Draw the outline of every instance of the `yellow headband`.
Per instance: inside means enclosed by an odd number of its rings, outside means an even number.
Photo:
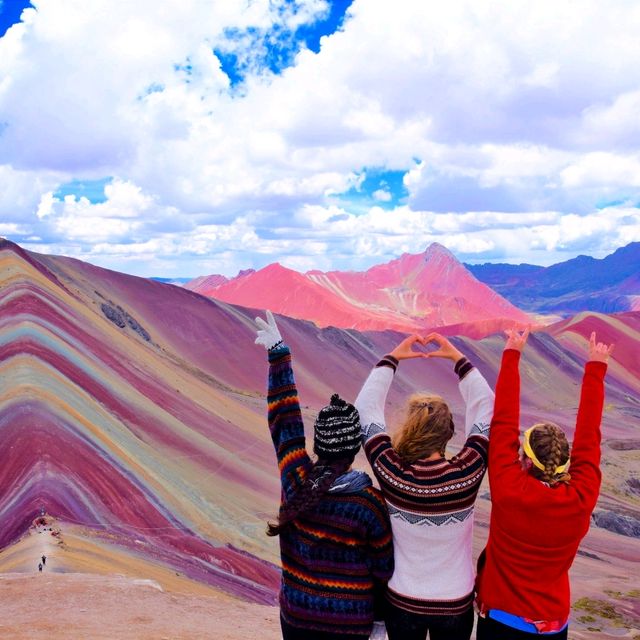
[[[534,466],[543,471],[545,471],[545,467],[537,458],[530,444],[530,433],[537,427],[533,426],[526,430],[524,434],[523,449],[528,458],[530,458]],[[568,468],[570,460],[568,459],[565,463],[556,467],[554,474],[555,475],[562,473]]]

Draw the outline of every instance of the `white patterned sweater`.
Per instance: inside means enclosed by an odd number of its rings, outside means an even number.
[[[394,544],[395,570],[389,584],[387,596],[391,603],[406,610],[426,614],[455,614],[465,612],[472,604],[475,573],[472,558],[473,508],[487,464],[488,439],[495,395],[482,375],[465,360],[456,365],[462,376],[458,385],[465,404],[465,442],[461,451],[451,459],[422,460],[412,464],[405,463],[396,453],[386,432],[384,410],[387,395],[395,373],[396,359],[385,357],[371,372],[355,402],[361,420],[365,452],[386,499],[391,517]]]

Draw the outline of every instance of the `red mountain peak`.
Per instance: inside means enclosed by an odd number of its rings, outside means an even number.
[[[208,291],[209,291],[228,281],[228,278],[223,275],[216,274],[205,276],[200,276],[188,282],[184,285],[184,288],[206,295]]]
[[[443,245],[437,242],[433,242],[428,246],[423,254],[425,261],[436,259],[440,259],[445,258],[457,262],[459,262],[453,253]]]
[[[527,316],[476,279],[447,248],[434,242],[423,253],[413,254],[407,253],[387,263],[374,266],[364,272],[344,271],[323,272],[315,269],[302,274],[276,262],[243,277],[237,277],[211,291],[210,296],[226,302],[257,308],[267,308],[284,315],[311,320],[322,326],[333,326],[364,329],[394,329],[402,331],[413,331],[425,328],[483,320],[506,319],[526,322]]]

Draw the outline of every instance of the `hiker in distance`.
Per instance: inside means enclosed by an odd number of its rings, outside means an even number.
[[[428,633],[431,640],[468,640],[472,634],[475,569],[472,557],[473,506],[486,469],[489,431],[494,399],[494,394],[480,372],[451,342],[439,334],[433,332],[424,338],[416,335],[406,338],[389,354],[384,356],[372,370],[355,402],[361,418],[365,452],[386,499],[391,517],[396,567],[387,588],[385,622],[390,640],[424,640]],[[465,441],[462,450],[451,459],[445,458],[445,449],[455,430],[452,414],[444,399],[429,392],[410,395],[405,419],[392,440],[386,429],[385,401],[400,361],[411,358],[443,358],[451,361],[465,405]],[[430,352],[423,351],[431,342],[439,348]],[[426,386],[429,380],[429,365],[424,364]]]
[[[604,378],[613,346],[597,342],[595,332],[590,336],[588,361],[585,366],[571,457],[566,435],[561,428],[551,422],[541,422],[524,431],[523,456],[519,457],[520,397],[519,361],[530,331],[520,332],[514,329],[508,332],[497,384],[489,460],[489,478],[492,500],[492,507],[488,543],[478,562],[477,599],[479,614],[477,640],[527,640],[539,636],[550,639],[565,640],[568,636],[568,621],[570,610],[569,570],[581,540],[587,532],[600,488],[600,428],[604,399]]]
[[[312,461],[306,450],[302,417],[293,373],[290,349],[283,341],[272,313],[267,310],[266,319],[255,318],[258,329],[256,343],[267,348],[269,365],[268,384],[268,422],[277,458],[282,488],[281,503],[277,522],[268,524],[268,535],[279,536],[282,570],[280,594],[281,626],[284,640],[329,640],[369,638],[374,628],[374,619],[381,620],[382,616],[376,609],[381,604],[386,583],[393,571],[393,550],[389,517],[384,499],[365,473],[351,470],[351,465],[361,446],[361,431],[358,411],[334,393],[329,405],[320,410],[315,422],[313,448],[318,460]],[[376,633],[385,632],[377,623]]]

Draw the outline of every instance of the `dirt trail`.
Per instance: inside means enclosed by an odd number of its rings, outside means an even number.
[[[54,637],[66,640],[237,640],[249,638],[272,640],[280,637],[278,609],[245,602],[185,577],[169,568],[132,554],[123,549],[87,535],[86,531],[46,516],[36,519],[26,535],[15,544],[0,553],[0,638],[8,640],[49,640]],[[41,573],[37,569],[43,554],[47,561]]]

